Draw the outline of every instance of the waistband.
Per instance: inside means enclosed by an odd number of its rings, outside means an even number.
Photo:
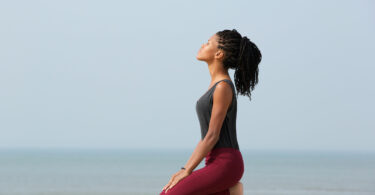
[[[211,150],[207,155],[207,156],[211,156],[223,153],[240,153],[240,150],[235,148],[223,147],[221,148],[216,148]]]

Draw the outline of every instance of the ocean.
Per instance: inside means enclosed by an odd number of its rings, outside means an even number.
[[[133,150],[109,149],[0,149],[0,195],[121,195],[158,195],[169,180],[171,175],[178,171],[188,160],[193,150],[169,150],[141,149]],[[245,171],[241,181],[244,185],[244,195],[375,195],[375,153],[363,152],[302,152],[241,150],[245,164]],[[201,163],[195,170],[204,167],[204,158]]]

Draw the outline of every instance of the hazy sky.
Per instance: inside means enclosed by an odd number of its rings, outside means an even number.
[[[263,56],[259,69],[259,83],[253,92],[252,101],[244,96],[238,96],[237,133],[240,149],[344,150],[365,150],[375,151],[375,76],[375,3],[371,1],[316,1],[134,1],[130,2],[120,1],[2,1],[0,7],[0,148],[19,147],[68,148],[195,148],[200,138],[200,128],[195,108],[196,101],[207,90],[211,80],[206,63],[195,59],[200,46],[213,34],[220,30],[234,28],[257,44]],[[233,80],[233,70],[229,72]]]

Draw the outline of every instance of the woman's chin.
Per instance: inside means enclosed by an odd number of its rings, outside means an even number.
[[[197,60],[202,61],[204,60],[198,55],[196,57]]]

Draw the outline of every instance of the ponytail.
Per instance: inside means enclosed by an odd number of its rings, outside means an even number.
[[[229,69],[230,68],[235,69],[234,78],[235,83],[237,91],[237,95],[240,94],[248,96],[251,102],[251,91],[254,90],[255,86],[258,82],[258,78],[259,72],[258,66],[261,61],[262,57],[261,53],[257,46],[252,42],[245,36],[243,37],[234,29],[232,30],[226,30],[220,31],[216,33],[219,37],[218,46],[219,49],[223,49],[226,55],[223,60],[223,64],[225,69]]]
[[[234,75],[238,91],[242,94],[248,95],[251,101],[251,91],[254,90],[255,86],[258,82],[258,78],[259,72],[258,64],[260,63],[262,56],[259,50],[256,45],[252,42],[245,36],[241,39],[238,60],[236,68]]]

